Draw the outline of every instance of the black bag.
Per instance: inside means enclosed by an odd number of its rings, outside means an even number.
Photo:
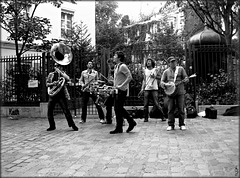
[[[210,107],[205,109],[205,115],[206,113],[205,118],[216,119],[217,119],[217,110],[213,107],[212,106]]]
[[[224,114],[223,112],[223,116],[239,116],[240,114],[240,106],[235,106],[231,107],[227,109],[226,110]]]
[[[186,107],[186,113],[187,111],[186,115],[187,113],[187,118],[193,118],[197,117],[198,114],[196,108],[194,106],[190,105],[191,106]]]
[[[130,109],[127,109],[128,113],[134,118],[138,118],[142,119],[143,117],[143,115],[144,113],[142,108],[138,108],[134,106]]]
[[[158,109],[156,105],[154,105],[149,113],[149,117],[152,118],[163,118],[163,116],[162,112]]]

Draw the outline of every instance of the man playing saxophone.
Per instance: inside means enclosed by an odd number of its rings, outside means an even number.
[[[69,61],[68,56],[61,53],[61,49],[65,47],[67,47],[62,44],[57,43],[57,44],[53,46],[51,50],[51,54],[56,63],[54,65],[54,71],[49,73],[49,74],[46,81],[46,85],[48,88],[49,99],[48,104],[48,110],[47,114],[50,127],[46,131],[51,131],[56,129],[53,113],[55,106],[58,103],[62,109],[68,123],[68,126],[73,128],[74,131],[77,131],[78,129],[75,124],[69,109],[68,110],[67,100],[70,100],[70,96],[67,89],[66,84],[70,79],[68,75],[63,71],[63,66],[59,64],[67,65],[72,61]]]
[[[87,112],[87,105],[90,97],[91,97],[97,109],[100,121],[100,123],[104,123],[104,113],[102,107],[96,103],[97,97],[96,93],[92,91],[93,87],[92,87],[95,82],[97,82],[98,78],[98,73],[97,71],[93,69],[93,62],[91,61],[89,61],[87,65],[87,69],[83,71],[82,70],[81,76],[79,80],[79,82],[82,87],[82,105],[83,103],[82,109],[82,113],[80,123],[84,123],[86,122]]]

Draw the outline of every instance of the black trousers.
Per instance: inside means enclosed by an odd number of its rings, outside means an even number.
[[[107,98],[104,104],[105,104],[106,108],[106,122],[108,123],[112,123],[112,109],[114,105],[114,97],[111,93]]]
[[[70,127],[75,125],[75,124],[72,117],[70,110],[68,109],[67,100],[63,91],[60,91],[58,94],[52,97],[49,96],[48,107],[48,112],[47,112],[49,124],[51,128],[55,128],[56,127],[55,124],[54,117],[53,115],[54,109],[57,103],[58,103],[63,111],[64,114],[67,120],[69,128]]]
[[[118,90],[118,94],[114,94],[114,108],[116,116],[116,129],[118,130],[122,130],[123,122],[123,118],[126,118],[128,123],[130,124],[134,123],[134,120],[133,119],[124,107],[124,104],[126,99],[127,91]]]
[[[88,92],[83,92],[82,97],[82,104],[83,104],[82,108],[82,112],[81,119],[84,121],[86,121],[87,111],[87,105],[90,97],[91,97],[97,109],[98,113],[100,119],[104,119],[104,114],[103,110],[101,106],[96,104],[97,96],[95,94]]]

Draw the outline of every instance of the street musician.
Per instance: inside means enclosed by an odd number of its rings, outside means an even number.
[[[67,120],[69,127],[72,127],[74,131],[77,131],[78,129],[75,124],[72,117],[70,110],[68,109],[67,100],[70,100],[70,96],[67,89],[66,84],[70,79],[68,75],[63,71],[63,65],[67,65],[71,62],[72,58],[72,54],[70,48],[65,45],[65,44],[61,43],[57,43],[52,46],[50,53],[52,57],[55,62],[54,67],[54,71],[49,73],[49,74],[46,81],[46,85],[48,88],[49,101],[48,102],[48,109],[47,114],[50,127],[46,131],[51,131],[56,129],[53,113],[56,103],[59,103]]]
[[[104,113],[102,108],[100,105],[96,104],[97,96],[95,92],[93,91],[94,87],[96,87],[98,79],[98,73],[97,71],[93,69],[93,65],[92,61],[89,61],[87,65],[87,69],[83,71],[82,70],[81,76],[79,80],[79,82],[82,87],[82,105],[83,103],[82,109],[82,113],[80,121],[80,123],[84,123],[86,122],[87,112],[87,105],[90,97],[91,97],[97,109],[100,121],[100,123],[104,123]]]

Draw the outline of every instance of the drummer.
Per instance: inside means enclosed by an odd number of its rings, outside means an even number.
[[[109,94],[107,98],[104,103],[106,107],[106,121],[102,124],[112,124],[112,110],[114,103],[114,98],[112,93],[110,91]],[[113,80],[114,70],[112,70],[112,68],[114,69],[114,64],[110,62],[108,62],[109,66],[108,78],[105,78],[108,80],[106,84],[107,86],[111,88],[113,85]],[[114,60],[110,60],[108,61],[112,61]]]
[[[104,113],[102,108],[100,105],[96,104],[97,96],[96,92],[94,92],[94,91],[97,86],[96,86],[98,83],[98,73],[97,71],[93,69],[93,62],[91,61],[89,61],[87,65],[87,69],[83,71],[82,70],[81,76],[79,80],[80,84],[82,87],[82,105],[83,103],[82,109],[82,113],[80,123],[84,123],[86,122],[87,112],[87,107],[89,99],[89,97],[91,97],[97,109],[100,121],[100,123],[104,123]]]

